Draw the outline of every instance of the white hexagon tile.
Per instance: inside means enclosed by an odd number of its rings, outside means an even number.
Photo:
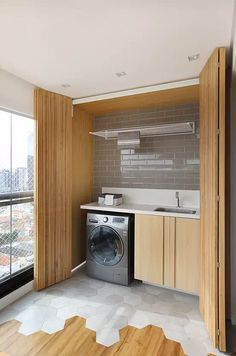
[[[50,334],[63,329],[66,320],[74,316],[79,316],[86,319],[86,328],[96,331],[96,342],[109,346],[119,341],[119,330],[128,325],[141,328],[151,324],[162,328],[167,338],[180,342],[186,354],[196,356],[204,356],[211,352],[218,356],[222,354],[211,347],[208,336],[198,310],[198,298],[193,296],[157,287],[134,282],[130,287],[120,286],[89,278],[84,270],[80,270],[67,280],[40,292],[31,292],[6,308],[0,311],[0,324],[6,321],[15,319],[21,322],[19,332],[27,336],[41,330]]]

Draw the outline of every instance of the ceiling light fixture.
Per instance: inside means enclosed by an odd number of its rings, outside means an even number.
[[[188,56],[188,58],[189,62],[194,61],[200,58],[200,54],[198,53],[193,55]]]
[[[69,84],[62,84],[61,86],[64,88],[70,88],[72,86]]]
[[[123,71],[122,72],[118,72],[114,74],[119,78],[127,75],[127,73]]]

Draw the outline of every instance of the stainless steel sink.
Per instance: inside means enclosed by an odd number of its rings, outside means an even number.
[[[173,213],[188,214],[196,214],[196,210],[180,208],[173,208],[163,207],[159,207],[155,209],[154,210],[154,211],[161,212]]]

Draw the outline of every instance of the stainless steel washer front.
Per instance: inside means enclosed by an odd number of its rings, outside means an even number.
[[[105,213],[87,213],[87,271],[89,276],[120,284],[128,285],[132,278],[133,272],[133,220],[132,216],[124,215],[112,215]]]

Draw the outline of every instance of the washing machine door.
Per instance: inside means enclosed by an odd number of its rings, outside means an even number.
[[[98,226],[91,231],[88,240],[88,249],[91,256],[93,260],[97,263],[101,265],[108,266],[116,265],[121,259],[123,255],[123,249],[124,249],[122,240],[117,232],[112,228],[108,226]]]

